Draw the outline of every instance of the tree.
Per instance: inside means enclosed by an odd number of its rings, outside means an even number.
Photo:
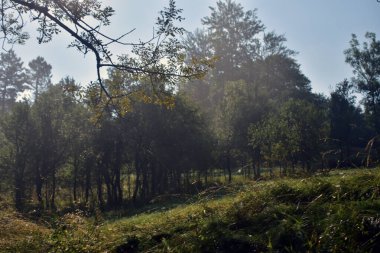
[[[25,87],[26,78],[25,71],[21,58],[18,58],[13,50],[11,50],[6,53],[0,53],[0,78],[1,110],[3,113],[10,109],[13,104],[15,103],[18,93],[23,91]]]
[[[199,59],[206,59],[210,61],[210,63],[218,59],[215,56],[214,48],[209,35],[206,30],[202,29],[197,29],[192,33],[187,33],[187,35],[183,42],[185,48],[188,61]],[[180,90],[192,98],[192,100],[198,104],[203,110],[212,110],[212,102],[210,98],[210,91],[211,87],[210,82],[212,82],[211,74],[210,73],[203,78],[192,80],[189,82],[181,83]]]
[[[268,99],[273,99],[275,102],[280,103],[284,102],[290,98],[303,99],[310,95],[311,91],[310,80],[300,71],[300,66],[292,56],[284,53],[280,53],[278,54],[271,54],[262,59],[255,62],[252,67],[251,71],[254,72],[253,81],[255,84],[253,93],[253,97],[257,99],[257,96],[264,93]]]
[[[234,166],[251,167],[246,165],[251,164],[256,178],[260,177],[259,169],[260,163],[259,148],[251,149],[248,145],[248,130],[250,125],[258,123],[269,113],[275,111],[291,98],[298,99],[310,97],[311,91],[310,82],[301,71],[299,65],[293,57],[296,53],[285,46],[286,38],[273,32],[266,32],[264,24],[257,17],[256,10],[245,11],[241,5],[231,0],[222,0],[216,2],[216,7],[210,7],[211,11],[210,15],[201,20],[205,30],[197,30],[187,36],[184,43],[190,59],[198,57],[215,60],[215,66],[204,79],[192,81],[182,86],[182,90],[195,100],[210,120],[214,133],[218,140],[218,149],[221,165],[228,173],[230,178]]]
[[[222,162],[222,167],[227,170],[229,183],[232,179],[233,154],[237,152],[240,148],[240,153],[245,149],[247,137],[246,132],[248,126],[246,124],[249,120],[246,109],[248,108],[249,98],[248,85],[243,80],[227,82],[225,86],[223,99],[219,105],[215,117],[215,132],[219,142],[219,149]]]
[[[272,173],[273,171],[274,162],[279,161],[284,162],[288,158],[286,153],[281,150],[281,147],[278,142],[279,141],[281,132],[279,131],[280,125],[277,118],[272,115],[268,115],[268,117],[255,124],[251,124],[248,130],[248,144],[251,149],[252,163],[254,175],[256,179],[260,177],[261,171],[262,163],[266,161],[268,162],[268,167]],[[286,148],[288,152],[292,151],[288,148]],[[274,150],[277,146],[276,155]]]
[[[221,101],[224,93],[224,86],[227,82],[245,80],[258,97],[259,89],[275,90],[277,94],[284,90],[284,96],[288,96],[292,92],[304,93],[310,92],[310,81],[299,71],[299,66],[293,58],[296,53],[285,46],[286,38],[282,35],[278,35],[274,32],[266,32],[263,24],[258,18],[255,10],[245,11],[241,5],[231,0],[218,1],[216,7],[210,7],[211,11],[210,15],[201,19],[205,30],[198,30],[188,35],[184,42],[189,58],[205,58],[215,61],[215,67],[204,80],[205,84],[199,81],[191,82],[189,86],[184,85],[184,89],[189,90],[193,97],[203,99],[200,104],[204,105],[217,104]],[[197,89],[208,92],[209,96],[200,94]],[[195,83],[196,89],[190,89]],[[211,102],[206,103],[207,99]]]
[[[44,58],[39,56],[35,59],[34,59],[28,64],[29,68],[27,71],[28,80],[28,84],[34,92],[34,99],[36,100],[41,92],[47,89],[48,86],[51,85],[51,69],[52,69],[51,65],[46,62]]]
[[[74,40],[69,46],[77,49],[84,54],[90,52],[94,54],[96,60],[97,76],[97,82],[101,89],[100,95],[105,94],[110,99],[121,99],[120,95],[111,94],[105,87],[100,73],[102,68],[113,68],[142,76],[149,76],[153,80],[174,84],[177,77],[187,77],[198,76],[203,70],[197,66],[186,65],[182,56],[183,49],[176,36],[183,34],[184,29],[176,25],[184,19],[180,15],[182,10],[177,8],[174,0],[169,0],[169,7],[163,9],[157,19],[155,32],[152,38],[145,42],[132,43],[123,41],[125,37],[134,30],[123,34],[117,38],[113,38],[103,33],[102,28],[109,25],[114,11],[111,7],[103,5],[101,0],[87,0],[83,1],[71,0],[2,0],[0,6],[0,10],[2,17],[0,26],[1,38],[4,43],[24,43],[29,37],[24,28],[28,17],[31,22],[37,22],[38,42],[43,43],[49,42],[53,36],[63,31],[72,36]],[[125,55],[113,57],[110,46],[114,44],[130,47],[126,51],[130,51],[132,56]],[[166,86],[157,86],[158,93]],[[129,96],[128,91],[122,96]],[[157,82],[152,81],[153,87]]]
[[[350,43],[350,49],[345,50],[346,62],[352,66],[355,77],[353,78],[353,82],[359,91],[365,95],[364,100],[365,109],[377,134],[380,134],[380,41],[376,39],[376,34],[367,32],[365,37],[368,41],[363,43],[362,49],[360,48],[360,44],[355,34],[353,34]]]
[[[299,164],[310,173],[314,162],[315,164],[321,157],[321,152],[323,148],[323,141],[327,136],[328,126],[327,122],[326,111],[307,101],[301,100],[291,99],[282,105],[276,113],[269,115],[259,123],[251,125],[249,133],[250,145],[253,149],[259,150],[256,159],[267,161],[270,168],[277,162],[285,169],[289,163],[293,170]]]
[[[350,162],[352,162],[351,151],[353,148],[357,148],[363,146],[360,140],[363,136],[362,132],[368,131],[363,123],[363,117],[360,108],[355,107],[355,97],[353,93],[354,86],[347,79],[337,84],[335,89],[331,94],[329,110],[330,124],[330,140],[335,153],[339,154],[338,163],[344,166],[351,166]],[[363,128],[361,132],[359,128]]]
[[[33,161],[32,155],[35,148],[35,126],[32,118],[30,106],[25,102],[21,103],[17,103],[14,107],[11,113],[7,115],[1,122],[1,130],[7,139],[9,144],[7,149],[8,153],[5,163],[12,175],[14,197],[15,207],[19,210],[23,210],[26,200],[26,191],[30,185],[29,181],[31,181],[32,169],[30,165]]]
[[[221,79],[226,79],[232,81],[240,79],[238,70],[245,64],[256,58],[258,39],[258,34],[264,31],[264,26],[257,17],[255,10],[245,12],[242,6],[230,0],[218,1],[216,8],[210,7],[211,15],[202,19],[202,24],[207,27],[208,32],[214,48],[214,53],[219,59],[216,64],[217,71],[216,75]]]
[[[66,147],[65,164],[64,168],[68,177],[60,181],[65,181],[65,187],[72,189],[72,196],[74,204],[83,202],[88,203],[90,195],[91,185],[91,180],[94,169],[92,164],[93,160],[93,140],[96,128],[90,121],[90,109],[83,104],[81,99],[75,96],[75,94],[71,93],[73,87],[79,86],[72,77],[67,76],[58,82],[59,92],[63,92],[62,96],[65,98],[62,101],[64,105],[64,112],[65,116],[62,125],[62,131],[65,133],[64,138],[67,143]]]
[[[35,142],[36,146],[34,150],[34,159],[33,163],[34,169],[36,195],[41,208],[44,202],[46,208],[55,209],[55,203],[57,184],[57,176],[59,171],[62,167],[71,151],[69,147],[70,134],[73,134],[71,128],[66,125],[73,121],[68,119],[73,111],[74,104],[71,98],[64,94],[62,87],[57,85],[51,87],[45,92],[40,94],[39,98],[34,104],[32,110],[36,126]],[[43,190],[45,190],[45,202],[44,200]]]

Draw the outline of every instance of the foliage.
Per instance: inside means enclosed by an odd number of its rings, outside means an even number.
[[[29,220],[17,213],[12,211],[11,209],[4,209],[3,206],[0,212],[0,252],[41,252],[45,250],[47,245],[46,240],[51,232],[48,228],[40,224],[37,224]]]
[[[110,37],[103,32],[103,27],[110,25],[114,10],[109,6],[105,6],[101,0],[88,0],[84,1],[68,0],[57,0],[51,1],[39,0],[35,1],[27,0],[3,0],[0,5],[0,9],[2,17],[0,28],[2,44],[24,44],[30,35],[24,31],[28,19],[32,22],[37,23],[38,43],[46,43],[51,41],[53,37],[63,31],[67,33],[75,39],[69,45],[84,54],[91,53],[95,56],[97,75],[96,82],[101,91],[98,96],[106,95],[108,100],[117,100],[128,96],[128,90],[124,91],[122,97],[117,94],[112,94],[103,83],[103,79],[101,75],[101,69],[110,68],[150,79],[153,86],[157,86],[157,91],[164,91],[162,83],[174,85],[179,78],[199,77],[203,75],[208,66],[207,61],[188,64],[184,62],[183,49],[177,37],[184,33],[184,29],[177,25],[184,19],[181,15],[182,10],[178,9],[174,0],[169,0],[169,5],[160,12],[152,38],[146,41],[140,41],[136,43],[124,41],[125,37],[133,31],[129,31],[115,38]],[[111,49],[112,45],[124,46],[131,55],[120,55],[114,56]]]
[[[155,252],[202,252],[209,251],[228,252],[233,249],[237,252],[257,251],[264,252],[273,250],[282,252],[299,251],[311,251],[364,252],[376,249],[377,234],[379,229],[377,223],[378,197],[378,171],[356,172],[352,173],[348,171],[337,173],[329,177],[319,177],[315,178],[253,184],[233,198],[227,197],[223,199],[181,207],[167,212],[140,216],[110,223],[106,228],[126,234],[123,238],[130,238],[132,234],[139,240],[139,250],[151,250]]]
[[[18,210],[23,210],[26,199],[31,196],[26,195],[28,186],[30,186],[27,180],[31,172],[30,163],[32,163],[31,157],[35,146],[34,138],[36,133],[34,123],[32,119],[30,107],[26,102],[17,104],[13,109],[11,115],[6,115],[1,123],[1,128],[3,133],[7,140],[7,147],[3,162],[3,167],[13,175],[5,181],[9,180],[13,182],[14,198],[15,205]]]
[[[377,43],[375,35],[369,33],[362,49],[355,35],[345,57],[355,70],[356,79],[337,84],[330,97],[312,93],[310,83],[295,59],[295,52],[285,46],[285,36],[267,31],[254,10],[246,12],[241,5],[229,0],[218,1],[208,17],[202,18],[203,28],[189,34],[182,44],[176,36],[185,32],[175,25],[183,19],[173,0],[160,14],[153,40],[134,44],[123,43],[123,36],[115,40],[100,32],[101,25],[109,25],[113,10],[102,6],[100,1],[41,1],[5,0],[1,2],[3,40],[22,43],[27,37],[23,32],[23,17],[28,14],[39,23],[40,42],[47,42],[62,28],[77,39],[71,45],[86,54],[89,50],[95,54],[98,69],[108,67],[108,75],[83,88],[70,77],[65,77],[57,84],[51,84],[51,66],[41,57],[32,60],[27,70],[13,51],[1,54],[0,81],[2,112],[0,119],[0,194],[0,250],[15,252],[135,252],[139,250],[154,252],[339,252],[379,251],[379,172],[375,170],[327,172],[334,166],[361,166],[366,141],[377,132]],[[113,58],[107,47],[114,43],[131,46],[131,54]],[[377,135],[367,146],[367,161],[378,164]],[[364,113],[355,103],[354,88],[365,94]],[[300,175],[310,176],[302,179],[283,178],[265,181],[270,178]],[[193,76],[200,79],[186,82],[180,78]],[[21,98],[28,92],[34,92],[34,99]],[[102,24],[91,28],[90,22]],[[205,70],[213,66],[207,75]]]
[[[361,140],[367,140],[371,137],[372,131],[369,130],[368,124],[364,119],[361,109],[355,106],[355,98],[353,94],[353,84],[346,80],[337,84],[335,90],[329,95],[331,96],[329,109],[330,127],[330,132],[329,136],[332,150],[328,151],[326,155],[333,153],[338,158],[337,162],[337,166],[350,166],[354,163],[358,163],[356,155],[353,151],[354,147],[363,146],[365,143]]]
[[[374,252],[378,250],[379,240],[379,222],[378,211],[380,207],[379,198],[379,169],[359,170],[332,171],[329,175],[320,175],[306,178],[273,180],[265,182],[235,184],[227,186],[230,194],[220,198],[200,200],[167,210],[163,207],[152,213],[145,213],[121,219],[111,220],[101,224],[79,212],[68,214],[57,220],[53,229],[49,231],[31,224],[31,228],[44,231],[38,242],[35,238],[33,247],[41,250],[46,248],[48,252],[100,252],[112,250],[112,252],[133,251],[168,252],[243,252],[251,251],[266,252],[276,251],[283,252],[325,251],[332,252]],[[5,252],[29,252],[20,246],[26,241],[23,237],[12,238],[14,244],[6,244]]]
[[[378,135],[380,127],[380,114],[379,116],[380,93],[380,41],[376,40],[376,34],[367,32],[365,37],[368,41],[364,42],[362,48],[360,48],[360,44],[355,34],[353,34],[350,43],[350,48],[345,51],[346,58],[346,62],[352,66],[355,78],[353,78],[353,82],[359,91],[365,95],[364,99],[363,101],[367,112],[371,120],[373,127]]]
[[[216,4],[216,8],[210,7],[211,12],[210,16],[202,19],[202,23],[207,29],[209,33],[209,39],[213,46],[214,53],[219,59],[216,64],[217,71],[215,72],[217,80],[221,80],[228,78],[227,80],[237,80],[237,71],[245,64],[256,57],[255,54],[257,51],[256,46],[258,42],[257,39],[258,34],[264,30],[264,26],[257,17],[255,11],[249,11],[245,12],[242,6],[230,0],[225,1],[218,1]]]
[[[83,213],[79,212],[74,213],[69,213],[60,218],[55,222],[54,227],[54,231],[50,235],[50,237],[47,242],[50,248],[48,252],[64,253],[65,252],[89,252],[87,253],[95,252],[99,252],[101,248],[100,244],[102,238],[98,227],[93,222],[86,219]]]
[[[321,158],[321,152],[323,149],[323,141],[327,136],[328,126],[325,119],[327,116],[324,111],[311,103],[300,100],[288,100],[278,112],[272,115],[255,125],[251,125],[249,132],[250,145],[254,151],[258,149],[264,161],[269,161],[267,166],[272,169],[275,164],[279,164],[285,170],[290,165],[292,169],[300,162],[303,169],[307,169],[307,171],[311,171],[313,163],[318,162]]]
[[[25,89],[26,77],[25,70],[21,58],[18,58],[13,50],[8,51],[8,52],[0,54],[0,74],[1,106],[1,113],[3,114],[7,111],[9,111],[16,100],[17,94]]]
[[[47,210],[54,212],[79,208],[93,212],[97,207],[104,211],[144,203],[163,195],[194,193],[223,177],[230,182],[238,175],[260,180],[262,171],[274,175],[278,170],[282,174],[310,173],[343,165],[342,161],[347,160],[347,165],[362,165],[365,140],[373,136],[367,111],[364,115],[356,105],[352,93],[353,83],[345,82],[338,84],[330,99],[311,92],[310,84],[294,58],[295,52],[287,48],[285,37],[265,30],[255,11],[245,11],[242,6],[232,1],[218,1],[210,16],[203,19],[204,28],[188,35],[183,44],[173,41],[164,47],[182,51],[178,60],[186,64],[199,61],[208,66],[214,63],[216,67],[201,79],[186,83],[168,77],[161,72],[165,70],[175,71],[177,62],[164,57],[170,52],[154,51],[150,44],[136,45],[134,53],[137,58],[122,55],[118,60],[127,66],[143,63],[153,72],[110,67],[107,78],[83,88],[70,77],[63,78],[57,85],[50,85],[51,67],[41,56],[32,60],[26,72],[30,78],[29,85],[36,98],[23,103],[15,103],[15,98],[25,88],[20,80],[26,74],[21,61],[13,51],[9,51],[10,62],[3,64],[19,73],[4,92],[6,98],[11,98],[13,106],[7,105],[7,111],[1,121],[1,191],[8,191],[19,211],[35,210],[36,217]],[[181,19],[179,11],[172,0],[168,8],[164,9],[156,23],[163,28],[158,32],[163,36],[171,37],[184,31],[173,24]],[[71,9],[60,18],[68,17],[75,8],[67,2],[60,7],[60,0],[49,3],[57,11],[68,4]],[[377,160],[376,137],[368,147],[374,165]],[[81,19],[100,11],[101,5],[77,15]],[[77,3],[89,7],[100,1]],[[19,82],[20,90],[16,91],[13,81]],[[155,64],[149,61],[157,56]],[[104,36],[94,30],[98,37]]]
[[[255,10],[245,11],[241,5],[233,1],[217,1],[216,7],[210,7],[210,15],[202,19],[203,29],[188,34],[184,42],[187,52],[188,58],[197,57],[203,57],[207,59],[215,59],[215,67],[201,80],[191,81],[180,86],[183,93],[193,99],[209,120],[212,131],[219,143],[217,151],[218,165],[228,172],[230,181],[234,168],[241,166],[246,168],[247,174],[252,170],[256,178],[260,177],[260,164],[257,150],[252,151],[249,147],[249,126],[257,124],[269,114],[284,106],[287,100],[291,98],[304,99],[311,99],[310,81],[301,73],[299,64],[294,59],[295,52],[285,46],[286,38],[273,32],[267,32],[263,24],[258,18]]]
[[[27,71],[29,85],[34,91],[34,97],[35,101],[37,99],[40,92],[46,90],[49,85],[51,85],[51,81],[52,73],[51,75],[52,66],[45,61],[43,57],[36,57],[38,58],[34,59],[28,64],[29,68]]]

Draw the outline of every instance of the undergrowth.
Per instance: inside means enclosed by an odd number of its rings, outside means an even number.
[[[17,222],[20,226],[11,225],[13,229],[6,235],[4,217],[0,221],[0,249],[4,252],[141,252],[380,252],[380,170],[370,170],[338,171],[325,175],[320,175],[299,179],[281,179],[259,182],[247,182],[215,187],[199,194],[192,202],[167,209],[163,206],[148,213],[144,213],[125,218],[103,220],[98,217],[86,218],[81,212],[68,214],[58,219],[48,228],[28,222],[16,216],[9,218],[8,223]],[[18,237],[12,237],[12,233]]]

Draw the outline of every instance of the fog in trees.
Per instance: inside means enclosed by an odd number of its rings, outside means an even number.
[[[342,167],[375,166],[380,156],[377,138],[380,127],[379,105],[380,99],[379,42],[374,33],[366,33],[366,40],[362,45],[355,35],[347,42],[346,61],[353,69],[353,76],[335,85],[329,96],[313,93],[310,81],[301,70],[295,49],[287,48],[286,36],[268,30],[258,16],[259,10],[246,10],[239,4],[230,0],[222,0],[210,9],[210,14],[202,19],[202,27],[186,34],[172,26],[168,28],[165,24],[180,19],[178,10],[173,5],[163,13],[163,19],[158,21],[161,35],[184,34],[182,40],[173,40],[156,48],[153,44],[140,44],[135,47],[136,57],[120,56],[118,64],[112,64],[107,49],[94,47],[102,34],[91,30],[86,31],[96,37],[86,45],[88,37],[76,37],[78,49],[105,53],[97,59],[101,67],[109,67],[107,76],[86,86],[78,84],[74,77],[66,76],[57,83],[52,82],[53,67],[39,55],[25,66],[15,51],[1,52],[0,71],[1,111],[0,122],[0,191],[11,196],[18,211],[39,213],[74,208],[90,210],[112,210],[147,203],[159,196],[196,193],[215,183],[223,181],[230,183],[238,176],[251,180],[314,173]],[[103,17],[95,16],[107,23],[111,10],[106,10]],[[20,31],[14,34],[21,41],[24,35]],[[51,31],[40,40],[49,39],[53,35]],[[355,98],[358,91],[363,99]],[[372,140],[369,150],[367,144]]]

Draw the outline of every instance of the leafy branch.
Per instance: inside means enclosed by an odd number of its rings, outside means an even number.
[[[181,15],[182,9],[178,9],[174,0],[169,0],[169,6],[164,8],[157,19],[155,31],[150,39],[136,43],[128,42],[124,39],[136,29],[133,29],[114,38],[104,33],[102,28],[111,24],[110,19],[114,13],[112,7],[102,5],[102,0],[85,0],[81,1],[71,0],[1,0],[0,5],[1,20],[0,27],[2,45],[4,49],[6,44],[23,44],[29,38],[29,34],[24,31],[27,16],[33,22],[39,23],[37,30],[39,34],[37,38],[39,43],[45,43],[50,42],[53,36],[63,31],[71,35],[74,39],[69,46],[75,48],[85,55],[91,53],[95,56],[97,77],[96,82],[100,87],[100,96],[104,93],[107,99],[111,100],[120,97],[120,93],[114,96],[103,80],[101,74],[101,68],[109,68],[127,72],[134,76],[147,76],[142,79],[157,80],[162,84],[152,83],[152,86],[161,86],[159,92],[167,88],[161,83],[172,84],[177,83],[179,78],[189,78],[200,77],[206,73],[209,64],[200,62],[190,65],[184,60],[184,49],[177,37],[185,32],[184,28],[176,26],[184,19]],[[109,47],[114,44],[128,47],[127,52],[131,52],[132,56],[123,55],[115,57]],[[124,96],[129,96],[130,92],[126,91]]]

